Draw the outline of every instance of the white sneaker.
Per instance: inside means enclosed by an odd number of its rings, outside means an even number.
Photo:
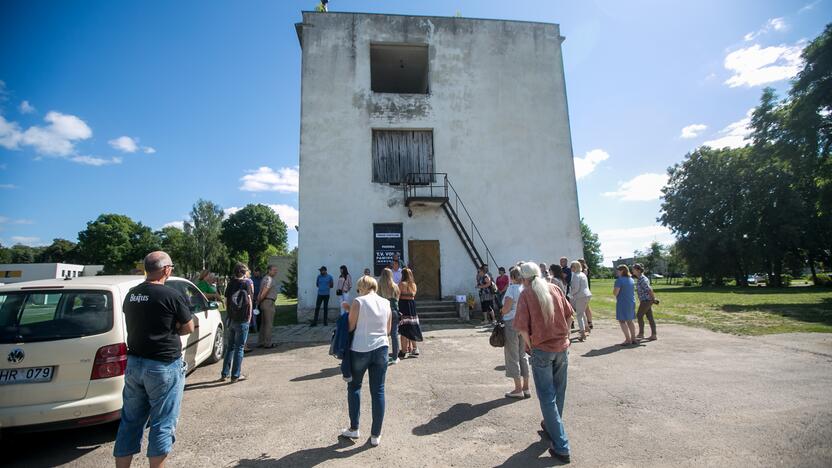
[[[373,447],[378,446],[380,443],[380,436],[373,436],[370,438],[370,442]]]
[[[343,430],[341,434],[339,435],[342,437],[353,439],[357,439],[360,437],[359,430],[357,430],[353,431],[348,428],[348,429]]]
[[[388,361],[388,365],[394,365],[399,363],[400,362],[399,358],[394,358],[396,359],[391,359]]]

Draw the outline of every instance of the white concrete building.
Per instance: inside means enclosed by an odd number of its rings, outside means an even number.
[[[103,270],[103,266],[99,265],[84,265],[60,263],[34,263],[30,264],[0,264],[0,283],[7,284],[38,280],[49,279],[72,278],[84,276],[94,276]]]
[[[374,261],[398,249],[415,270],[421,300],[475,293],[475,265],[487,262],[491,271],[519,260],[554,261],[563,256],[573,259],[583,256],[561,46],[563,39],[556,24],[462,18],[304,12],[297,29],[302,51],[301,132],[300,140],[299,313],[301,319],[315,306],[317,269],[324,264],[337,279],[339,265],[346,264],[356,280],[365,267],[374,268]]]

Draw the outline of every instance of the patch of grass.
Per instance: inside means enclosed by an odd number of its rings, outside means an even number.
[[[297,299],[291,299],[280,293],[278,296],[274,321],[275,326],[288,325],[297,324]]]
[[[770,288],[764,287],[688,287],[660,284],[665,280],[659,280],[653,283],[655,293],[662,303],[653,307],[655,317],[658,322],[683,324],[728,333],[743,335],[755,335],[796,332],[817,332],[832,333],[832,290],[809,287]],[[594,315],[600,318],[615,319],[615,299],[612,294],[613,280],[592,280],[593,297],[590,304]]]
[[[280,326],[297,324],[297,299],[292,299],[288,298],[282,294],[279,294],[277,300],[274,321],[274,326]],[[220,310],[224,321],[225,319],[225,308],[221,306]]]

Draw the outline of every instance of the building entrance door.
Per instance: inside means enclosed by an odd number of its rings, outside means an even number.
[[[410,240],[408,243],[408,261],[412,265],[415,279],[418,287],[416,299],[435,300],[441,299],[440,249],[438,240]]]

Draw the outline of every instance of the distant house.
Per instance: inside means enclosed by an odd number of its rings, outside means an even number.
[[[413,269],[419,286],[418,299],[439,299],[475,292],[475,268],[487,263],[492,273],[521,259],[552,263],[563,255],[571,259],[583,257],[561,44],[564,39],[557,24],[450,17],[428,17],[350,13],[304,12],[296,31],[302,48],[298,278],[300,319],[314,307],[317,293],[314,280],[321,264],[337,277],[339,264],[347,265],[355,280],[366,267],[377,275],[397,252]]]
[[[618,266],[624,264],[631,268],[636,263],[644,263],[644,257],[635,258],[619,258],[611,263],[614,270]],[[668,275],[668,264],[666,260],[662,258],[658,260],[654,268],[647,273],[653,274]]]
[[[34,263],[32,264],[0,264],[0,283],[7,284],[38,280],[49,279],[72,278],[83,276],[94,276],[103,271],[103,265],[84,265],[61,263]]]

